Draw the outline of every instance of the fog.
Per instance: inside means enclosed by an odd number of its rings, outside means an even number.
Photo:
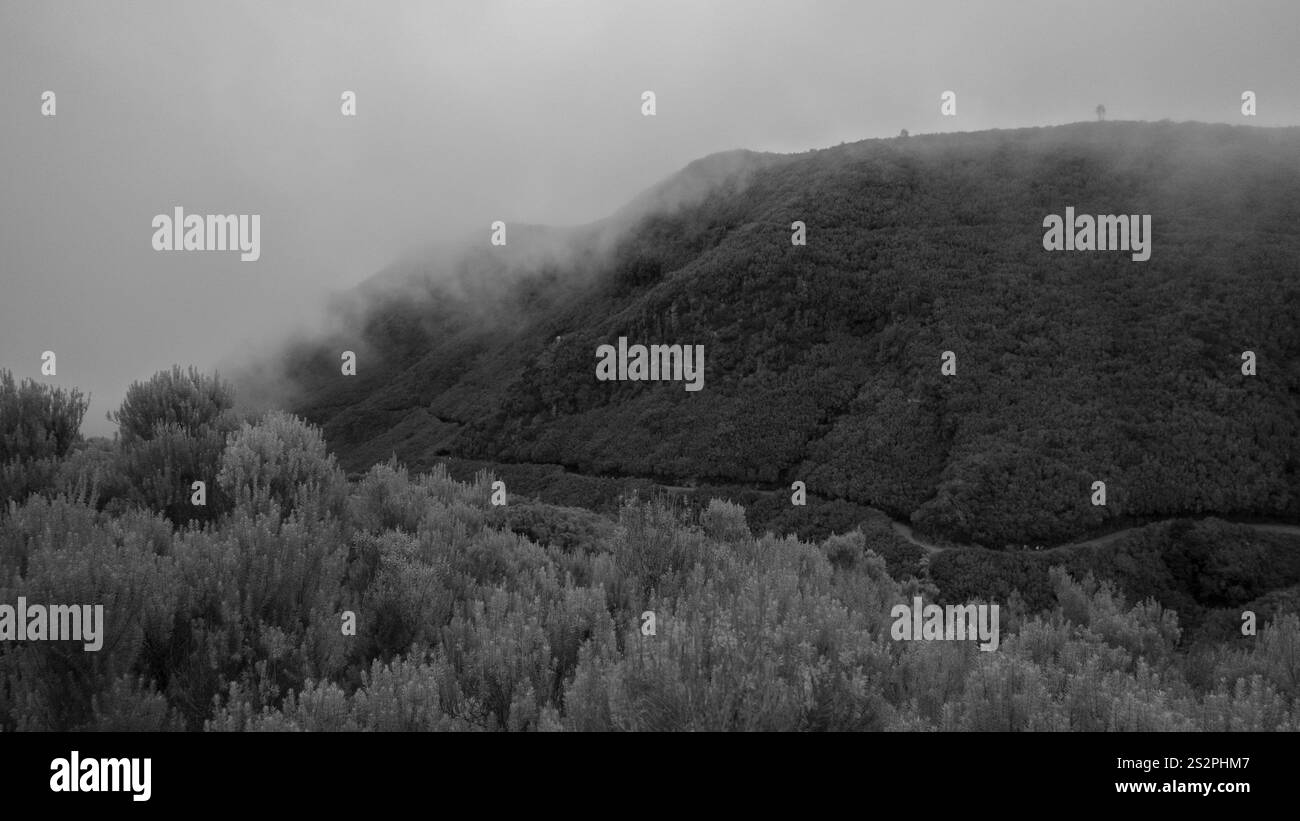
[[[292,327],[321,322],[329,294],[350,288],[416,249],[477,235],[486,245],[492,220],[575,226],[610,216],[642,192],[702,156],[735,148],[790,153],[871,137],[1054,124],[1090,119],[1100,102],[1111,119],[1196,120],[1256,125],[1294,125],[1300,106],[1300,4],[1279,2],[905,3],[663,2],[504,3],[484,2],[105,2],[0,4],[0,331],[0,367],[92,393],[85,433],[112,434],[104,413],[118,405],[129,383],[176,363],[208,370],[264,355]],[[238,253],[158,252],[151,247],[151,219],[178,206],[197,214],[261,214],[261,258],[240,263]],[[1241,117],[1240,94],[1248,88],[1258,94],[1258,117]],[[57,352],[58,376],[40,377],[41,353]],[[957,92],[957,117],[940,116],[939,95]],[[339,114],[343,90],[357,93],[357,117]],[[657,93],[657,116],[640,115],[644,90]],[[57,116],[41,116],[41,94],[57,93]]]

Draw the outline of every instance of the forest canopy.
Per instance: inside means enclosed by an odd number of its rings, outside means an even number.
[[[1060,543],[1123,523],[1202,515],[1295,519],[1300,516],[1300,230],[1300,131],[1196,124],[1100,122],[1057,127],[872,140],[796,155],[733,153],[693,165],[658,190],[599,253],[607,224],[572,232],[570,256],[528,250],[556,245],[555,235],[521,231],[510,252],[476,248],[436,278],[412,263],[407,288],[364,287],[336,334],[288,350],[285,370],[299,381],[293,410],[320,426],[346,469],[357,472],[392,455],[421,470],[446,457],[502,464],[556,466],[580,475],[779,488],[801,480],[818,499],[879,508],[933,536],[1000,548],[1011,542]],[[707,387],[694,394],[656,382],[601,382],[594,377],[595,352],[619,339],[704,346]],[[1043,218],[1070,207],[1092,214],[1150,214],[1152,257],[1137,264],[1124,253],[1053,253],[1042,249]],[[339,379],[338,351],[365,349],[356,377]],[[807,225],[807,245],[790,242],[795,219]],[[1105,506],[1090,502],[1096,480],[1108,486]],[[940,374],[944,351],[955,354],[956,375]],[[1253,377],[1241,370],[1248,350],[1259,362]],[[680,189],[694,194],[674,204],[664,192]]]

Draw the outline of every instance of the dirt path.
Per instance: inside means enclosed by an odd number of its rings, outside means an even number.
[[[1088,546],[1096,547],[1108,544],[1146,525],[1188,517],[1173,517],[1133,526],[1092,538],[1046,548],[1051,550],[1070,549]],[[932,555],[949,549],[974,547],[973,545],[959,544],[938,545],[918,537],[909,525],[897,520],[891,520],[892,527],[897,534]],[[1300,525],[1280,523],[1240,523],[1262,532],[1276,533],[1300,538]],[[631,479],[644,479],[663,489],[683,493],[689,493],[700,489],[694,485],[664,485],[659,478],[629,474],[618,474],[618,478]],[[748,486],[748,489],[763,493],[785,493],[784,489],[776,490]],[[565,472],[580,476],[586,476],[567,467],[560,466]]]
[[[947,549],[969,547],[969,545],[960,545],[941,546],[926,541],[916,536],[911,527],[899,521],[893,521],[892,525],[896,533],[931,554],[937,554]],[[1101,546],[1112,542],[1145,525],[1125,528],[1096,538],[1060,545],[1050,548],[1054,550],[1075,548],[1087,546]],[[1300,537],[1300,526],[1285,524],[1253,523],[1240,523],[1262,532],[1277,533],[1296,537]]]

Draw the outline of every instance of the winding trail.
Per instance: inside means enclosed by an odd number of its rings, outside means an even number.
[[[949,549],[969,548],[974,546],[961,544],[944,546],[937,545],[917,537],[910,526],[893,519],[892,525],[895,532],[906,540],[933,555]],[[1054,546],[1044,550],[1066,550],[1088,546],[1096,547],[1110,543],[1136,530],[1157,522],[1152,522],[1129,527],[1095,538]],[[1235,523],[1250,527],[1258,531],[1281,534],[1300,538],[1300,525],[1269,523]]]
[[[1177,516],[1134,525],[1096,537],[1043,548],[1043,551],[1066,550],[1084,547],[1097,547],[1111,543],[1138,529],[1157,523],[1197,517]],[[891,518],[891,524],[895,533],[932,555],[951,549],[971,549],[977,545],[954,543],[939,545],[917,536],[909,524]],[[1261,532],[1280,534],[1300,539],[1300,525],[1277,522],[1231,522],[1249,527]],[[645,480],[664,490],[682,493],[690,493],[701,489],[694,485],[665,485],[663,478],[633,474],[613,474],[616,478]],[[733,486],[765,494],[784,493],[784,488],[778,490],[742,483]],[[593,478],[565,465],[557,465],[567,474]],[[503,462],[497,459],[498,464],[526,465],[534,463],[512,462]]]
[[[1099,547],[1113,542],[1134,531],[1153,524],[1191,518],[1196,519],[1205,517],[1176,516],[1134,525],[1095,537],[1043,548],[1042,552],[1054,550],[1067,550],[1084,547]],[[951,543],[940,545],[918,537],[909,524],[891,517],[891,526],[898,535],[932,555],[951,549],[967,549],[977,547],[971,544]],[[1224,519],[1230,523],[1243,525],[1261,532],[1275,533],[1300,538],[1300,525],[1277,522],[1234,522]],[[639,478],[648,480],[665,490],[688,493],[699,489],[694,486],[679,486],[663,484],[654,477],[634,476],[626,473],[626,478]],[[741,487],[761,493],[783,493],[784,490],[771,490],[741,483]],[[577,473],[567,468],[566,472]],[[1041,552],[1028,550],[1020,552]]]

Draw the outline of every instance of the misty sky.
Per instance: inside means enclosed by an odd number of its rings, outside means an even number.
[[[1104,102],[1111,119],[1196,120],[1294,126],[1300,119],[1300,2],[831,2],[437,2],[0,2],[0,368],[37,378],[42,350],[58,353],[58,383],[93,393],[84,432],[111,434],[104,412],[117,406],[128,384],[176,362],[210,370],[270,344],[283,329],[318,315],[322,296],[358,283],[414,245],[487,229],[493,219],[573,225],[605,216],[642,190],[703,155],[733,148],[798,151],[900,132],[960,131],[1084,121]],[[261,260],[242,264],[237,254],[153,252],[151,219],[178,205],[190,213],[261,214]],[[958,92],[958,116],[940,117],[939,94],[947,88]],[[1246,88],[1258,93],[1258,117],[1241,117],[1239,97]],[[640,94],[649,88],[659,96],[657,117],[641,117]],[[339,115],[342,90],[358,93],[357,118]],[[57,93],[57,117],[40,116],[40,95]]]

